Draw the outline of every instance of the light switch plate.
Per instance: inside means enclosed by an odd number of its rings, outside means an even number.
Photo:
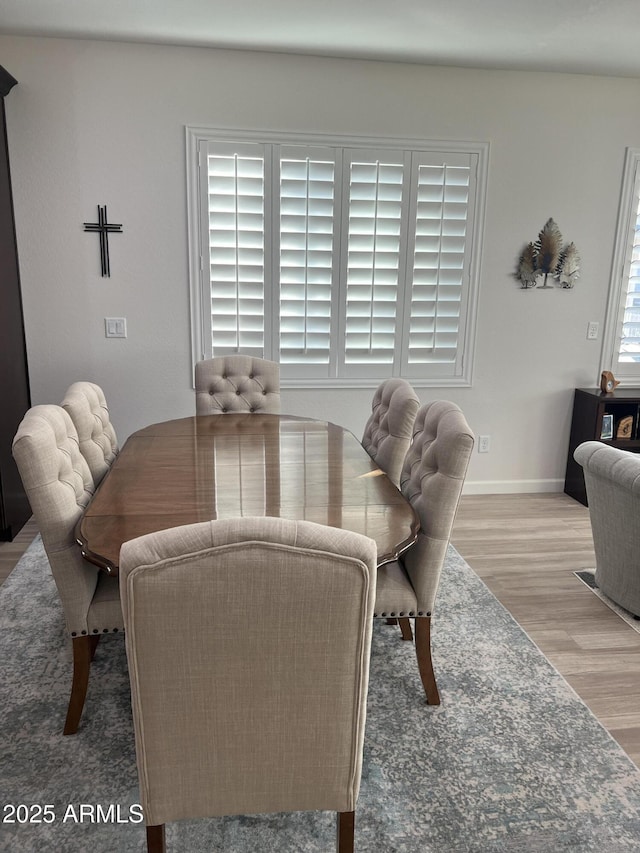
[[[126,318],[114,318],[110,317],[105,319],[105,336],[108,338],[126,338],[127,336]]]

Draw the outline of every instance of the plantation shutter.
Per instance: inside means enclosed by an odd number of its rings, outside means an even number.
[[[239,353],[263,357],[265,343],[265,300],[264,287],[265,265],[265,159],[263,146],[256,144],[213,143],[208,146],[207,170],[209,281],[211,328],[211,355],[216,356]]]
[[[346,213],[343,230],[346,234],[346,259],[344,263],[345,295],[343,309],[343,371],[346,376],[392,375],[397,359],[398,310],[399,283],[403,270],[403,205],[406,189],[404,155],[396,151],[397,160],[390,157],[390,152],[351,151],[345,153],[344,206]]]
[[[627,220],[627,228],[623,272],[623,282],[619,313],[617,341],[617,365],[616,376],[631,376],[636,380],[640,375],[640,158],[636,158],[630,204],[630,210]]]
[[[426,154],[414,153],[412,167],[412,223],[410,245],[410,299],[407,307],[405,344],[403,350],[403,371],[410,376],[428,375],[436,364],[438,374],[454,376],[461,374],[464,332],[465,300],[469,285],[469,259],[474,201],[472,185],[475,174],[474,154]]]
[[[337,226],[335,190],[336,182],[336,156],[332,149],[307,148],[285,145],[279,151],[279,345],[279,359],[285,376],[303,373],[309,376],[329,377],[335,359],[332,335],[338,303],[334,283],[337,279]]]
[[[479,266],[478,254],[489,148],[483,143],[451,143],[451,152],[428,140],[393,144],[391,140],[362,140],[219,130],[217,137],[195,128],[188,133],[189,174],[195,177],[188,190],[194,359],[237,353],[279,361],[281,380],[313,386],[373,386],[389,376],[402,376],[429,384],[465,385],[470,382]],[[630,335],[636,317],[640,318],[640,296],[630,290],[627,320]],[[640,278],[640,261],[636,260],[634,283]]]

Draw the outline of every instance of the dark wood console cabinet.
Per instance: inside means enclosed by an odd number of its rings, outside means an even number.
[[[31,516],[31,510],[11,453],[12,440],[23,415],[30,406],[30,397],[16,239],[5,118],[4,98],[17,81],[0,65],[0,328],[0,392],[2,399],[0,410],[0,539],[11,540]]]
[[[586,441],[595,440],[601,441],[612,446],[634,452],[640,452],[640,388],[628,388],[624,387],[609,393],[603,393],[598,389],[576,389],[575,393],[564,492],[587,506],[587,498],[582,468],[573,458],[574,451],[578,445]],[[619,423],[626,418],[631,418],[628,438],[617,437]],[[603,420],[605,415],[612,415],[612,438],[603,438]]]

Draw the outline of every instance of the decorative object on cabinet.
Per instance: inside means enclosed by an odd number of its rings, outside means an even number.
[[[600,388],[589,388],[575,389],[573,412],[567,460],[564,492],[587,506],[587,497],[582,466],[573,458],[574,451],[582,442],[598,440],[615,447],[640,454],[640,387],[632,388],[617,389],[606,394],[602,394]],[[604,426],[609,419],[613,423],[609,438]]]
[[[600,388],[603,393],[609,393],[613,391],[620,383],[614,376],[610,371],[603,371],[601,375]]]
[[[108,237],[109,233],[122,233],[122,224],[108,223],[107,218],[107,207],[98,205],[98,223],[84,223],[84,227],[85,232],[99,233],[100,243],[101,273],[102,277],[110,277],[110,267]]]
[[[553,218],[549,218],[535,242],[528,242],[520,256],[515,277],[520,281],[522,290],[539,287],[550,290],[549,275],[564,289],[572,289],[580,273],[580,257],[573,241],[563,248],[563,237]],[[541,286],[537,281],[543,276]]]
[[[0,416],[0,539],[12,540],[31,515],[31,509],[11,452],[13,437],[25,413],[31,406],[19,269],[14,218],[4,99],[17,82],[5,69],[0,66],[0,266],[2,272],[0,279],[0,362],[2,366],[2,410]]]
[[[616,431],[616,439],[630,439],[632,436],[634,420],[634,415],[629,415],[620,419]]]
[[[613,438],[613,414],[604,414],[602,418],[602,425],[600,437],[601,440],[609,440]]]

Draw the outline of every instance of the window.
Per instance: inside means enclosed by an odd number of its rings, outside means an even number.
[[[640,380],[640,149],[628,148],[626,154],[609,298],[604,350],[606,361],[603,369],[611,369],[617,378],[623,380]]]
[[[279,361],[283,384],[376,384],[385,377],[402,375],[419,384],[470,384],[488,148],[487,143],[423,143],[386,140],[323,139],[187,128],[189,221],[194,359],[240,352]]]

